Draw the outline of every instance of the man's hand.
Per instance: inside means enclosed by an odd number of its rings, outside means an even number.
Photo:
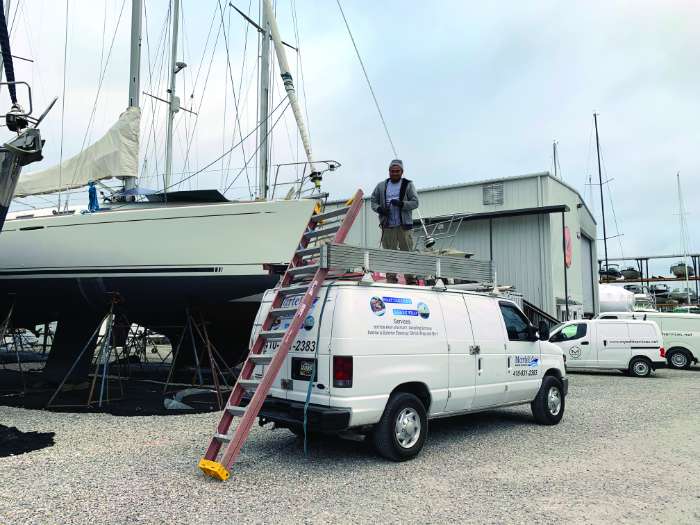
[[[402,208],[404,203],[401,200],[397,199],[392,199],[390,202],[390,204],[399,208]]]
[[[382,216],[387,216],[388,214],[387,209],[383,207],[379,207],[377,210],[377,214],[381,217]]]

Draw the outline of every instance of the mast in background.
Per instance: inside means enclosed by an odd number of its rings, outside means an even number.
[[[264,6],[261,10],[261,21],[260,26],[263,30],[260,34],[261,41],[260,72],[259,78],[258,141],[258,199],[267,199],[267,193],[269,162],[269,149],[268,134],[269,114],[270,68],[270,22],[268,16],[268,12]]]
[[[680,222],[681,248],[683,252],[683,261],[685,277],[687,300],[687,304],[691,306],[687,257],[688,259],[687,225],[685,219],[685,213],[681,190],[680,177],[679,171],[677,174],[677,192],[678,196],[679,218]]]
[[[601,209],[603,228],[604,256],[605,254],[605,270],[608,271],[608,259],[607,236],[605,216],[605,210],[603,192],[603,187],[601,165],[601,160],[599,143],[599,139],[597,118],[598,114],[594,112],[594,121],[596,140],[597,159],[598,167],[599,183],[600,195]]]
[[[128,107],[140,107],[140,73],[141,51],[142,19],[142,0],[132,0],[131,30],[130,51],[130,66]],[[133,177],[129,177],[124,180],[124,190],[127,191],[137,188],[137,172]]]
[[[182,62],[177,62],[177,50],[179,19],[179,0],[171,0],[171,7],[172,20],[171,39],[170,83],[168,93],[169,108],[168,115],[166,137],[166,163],[164,185],[164,192],[167,192],[171,183],[172,175],[172,166],[173,126],[174,116],[180,109],[180,99],[175,95],[176,81],[176,74],[184,68],[186,64]]]

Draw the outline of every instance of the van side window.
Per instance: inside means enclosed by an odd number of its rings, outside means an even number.
[[[499,303],[501,311],[507,330],[509,340],[518,341],[530,341],[529,322],[525,317],[518,309],[507,303]]]
[[[605,320],[618,319],[618,317],[613,315],[603,315],[605,316],[600,316],[601,321],[602,320]]]
[[[584,323],[577,324],[573,324],[565,326],[562,330],[554,335],[549,341],[556,342],[560,342],[574,340],[579,339],[583,337],[587,334],[587,325]]]

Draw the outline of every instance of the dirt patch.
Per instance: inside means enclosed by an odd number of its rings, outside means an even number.
[[[0,457],[7,457],[22,454],[54,445],[54,432],[41,433],[39,432],[23,432],[15,427],[8,427],[0,424]]]

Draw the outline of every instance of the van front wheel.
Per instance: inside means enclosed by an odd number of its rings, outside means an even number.
[[[652,368],[650,363],[647,359],[638,357],[631,360],[629,366],[629,372],[631,376],[638,377],[648,377],[651,373]]]
[[[545,376],[543,380],[537,396],[531,403],[531,410],[536,421],[541,424],[548,425],[554,425],[560,422],[563,416],[565,407],[565,398],[561,382],[556,377],[550,376]]]
[[[373,436],[373,441],[376,451],[384,457],[393,461],[402,461],[410,459],[419,454],[426,440],[428,428],[426,411],[422,402],[413,394],[399,392],[391,396],[386,406],[381,419],[374,429]]]

